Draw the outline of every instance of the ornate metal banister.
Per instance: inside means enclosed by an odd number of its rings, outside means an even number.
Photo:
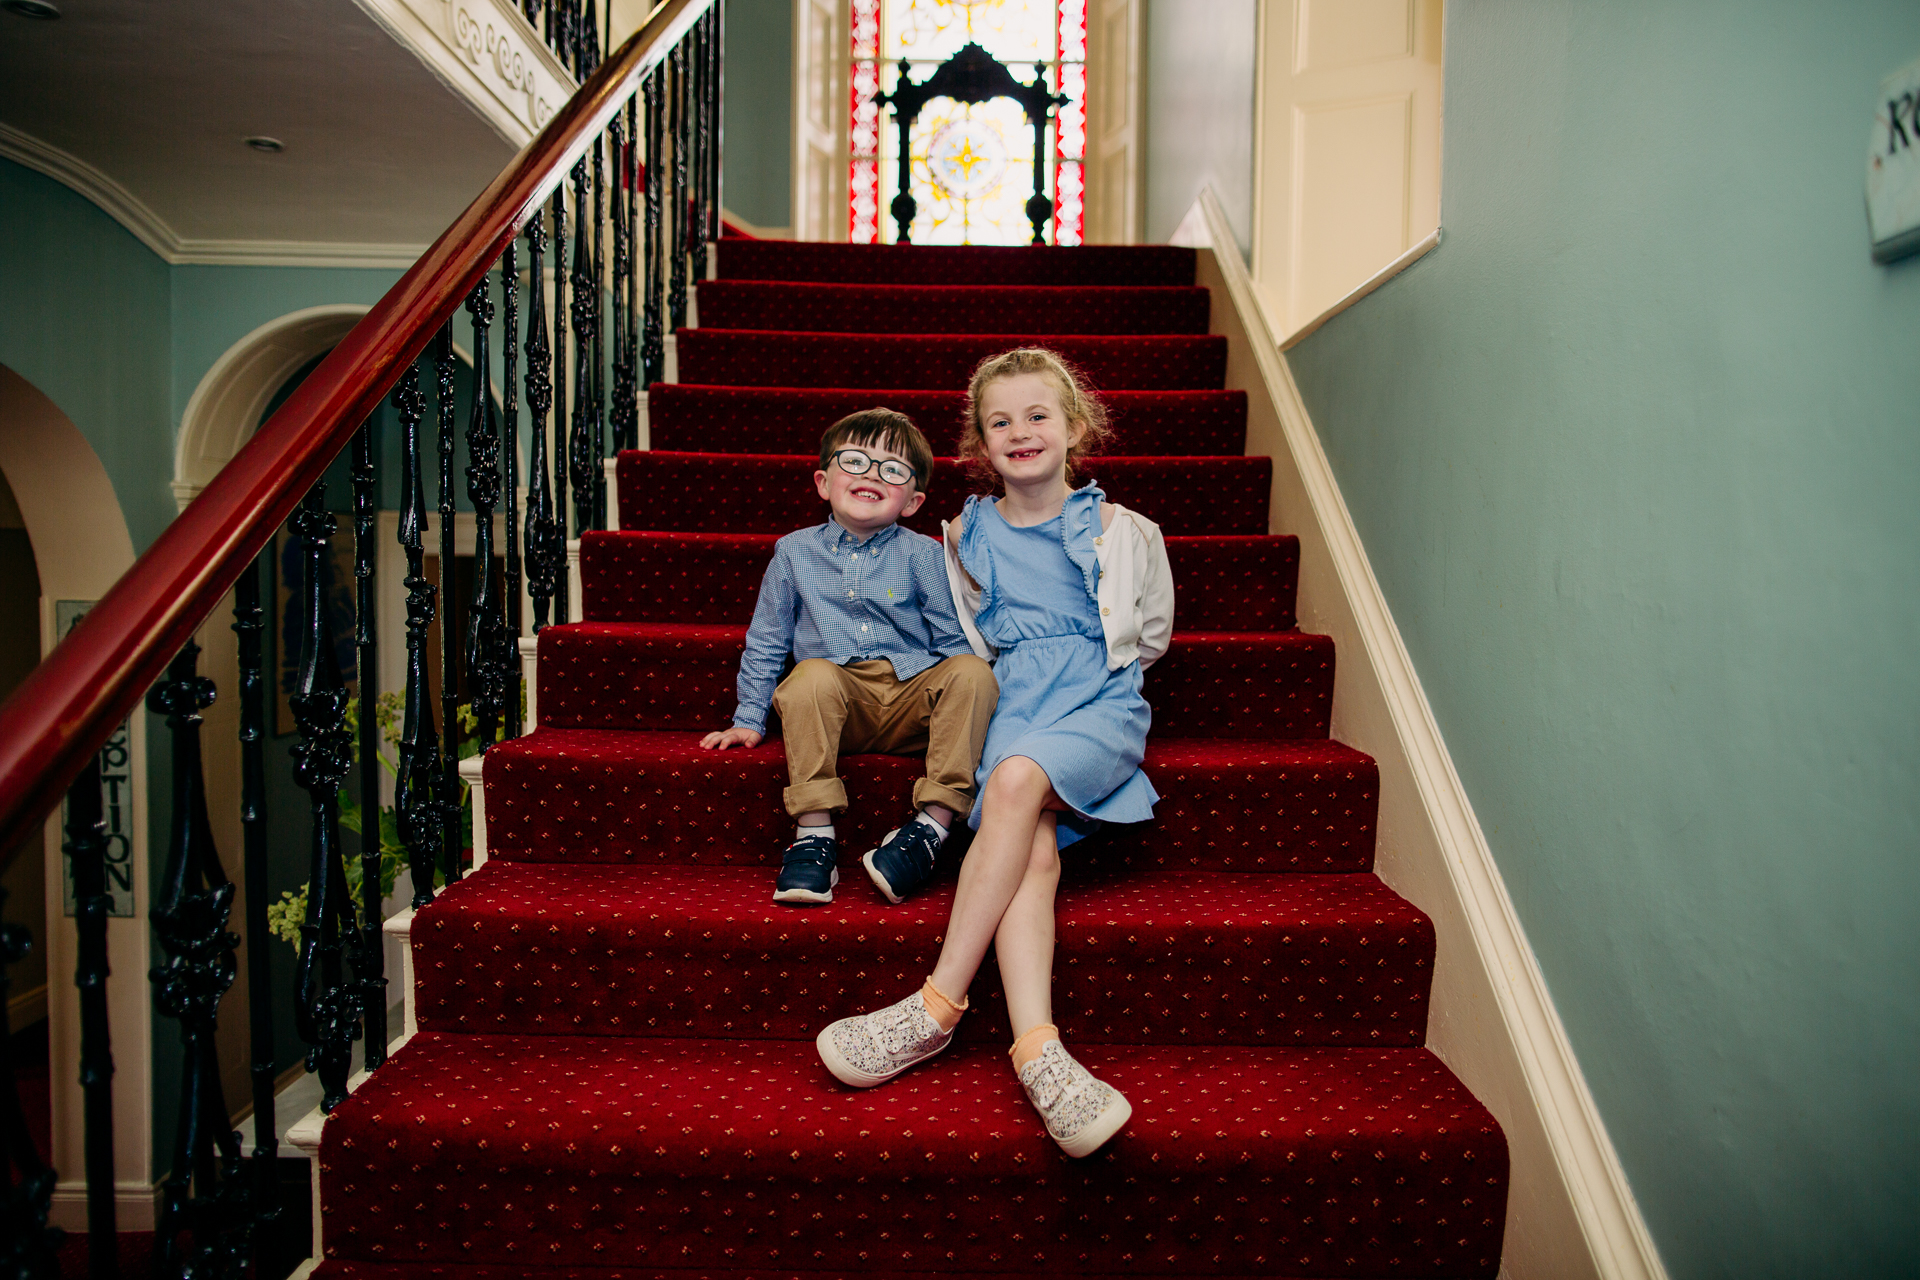
[[[663,317],[681,318],[718,214],[718,0],[666,0],[604,65],[592,0],[544,0],[549,34],[587,84],[349,334],[0,709],[0,839],[19,840],[65,785],[77,915],[91,1274],[117,1273],[100,746],[166,666],[147,703],[169,719],[174,788],[168,860],[151,921],[168,959],[151,971],[157,1009],[180,1020],[183,1061],[179,1124],[156,1236],[157,1266],[169,1275],[236,1276],[269,1263],[268,1227],[278,1212],[271,936],[294,940],[293,1020],[329,1111],[347,1096],[356,1039],[368,1071],[381,1069],[389,1043],[383,916],[403,856],[415,907],[466,872],[460,753],[522,731],[518,645],[523,577],[537,627],[569,618],[566,534],[605,523],[605,449],[637,445],[638,395],[657,367]],[[311,830],[306,889],[268,902],[262,551],[283,521],[293,535],[284,569],[297,659],[288,705],[299,736],[291,765]],[[238,646],[243,882],[230,882],[214,847],[200,756],[201,714],[216,696],[190,637],[231,586]],[[379,674],[378,448],[372,416],[388,393],[398,418],[401,461],[396,536],[405,559],[405,663],[401,689],[382,697]],[[53,1175],[17,1140],[10,1071],[0,1071],[0,1139],[19,1178],[6,1201],[1,1259],[21,1274],[46,1274],[59,1235],[44,1224]],[[235,976],[238,945],[248,967],[254,1148],[250,1165],[230,1121],[215,1045],[215,1015]],[[344,451],[351,485],[352,570],[343,567],[321,476]],[[518,502],[519,392],[524,384],[531,433],[524,524]],[[461,390],[455,314],[464,305],[471,340],[471,396]],[[497,287],[504,395],[491,396]],[[438,574],[427,574],[428,486],[433,487]],[[503,581],[495,579],[495,513],[505,516]],[[245,944],[227,929],[243,883]],[[469,594],[457,592],[463,548],[475,561]],[[525,231],[531,268],[523,295],[518,238]],[[0,938],[0,961],[21,950],[10,934]],[[472,516],[455,508],[460,479]],[[421,381],[432,377],[431,424]]]
[[[685,37],[714,0],[663,0],[634,35],[588,79],[539,134],[409,269],[101,600],[0,709],[0,848],[17,843],[51,810],[59,795],[257,555],[393,385],[611,122],[643,77]]]

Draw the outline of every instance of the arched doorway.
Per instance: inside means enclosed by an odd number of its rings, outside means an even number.
[[[0,464],[31,545],[40,588],[38,624],[43,654],[55,644],[57,620],[83,602],[96,601],[133,562],[133,546],[121,506],[100,460],[74,423],[47,397],[13,370],[0,365]],[[127,774],[131,785],[126,822],[130,915],[110,918],[108,1002],[116,1069],[113,1090],[116,1195],[119,1225],[124,1230],[150,1230],[154,1219],[152,1123],[151,1004],[148,988],[148,866],[145,716],[136,712],[129,720]],[[61,1177],[54,1194],[54,1219],[63,1227],[85,1227],[85,1197],[77,992],[69,979],[76,966],[75,934],[65,923],[64,863],[56,820],[48,822],[44,850],[49,1037],[52,1090],[52,1160]]]

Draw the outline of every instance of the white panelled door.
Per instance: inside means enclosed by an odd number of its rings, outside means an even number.
[[[1263,0],[1260,13],[1253,277],[1271,326],[1283,341],[1367,281],[1439,226],[1442,0]]]

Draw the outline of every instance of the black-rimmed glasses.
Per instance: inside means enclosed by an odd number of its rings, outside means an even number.
[[[875,459],[859,449],[845,448],[835,452],[832,457],[844,472],[851,475],[862,475],[874,467]],[[913,482],[916,478],[914,470],[904,463],[893,459],[878,462],[880,479],[891,485],[900,486]]]

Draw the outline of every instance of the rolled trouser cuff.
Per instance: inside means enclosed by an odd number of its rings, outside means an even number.
[[[844,784],[837,778],[812,781],[783,789],[783,801],[786,812],[791,816],[818,811],[839,811],[847,808],[848,800]]]
[[[939,804],[963,817],[971,812],[973,801],[970,794],[937,783],[924,777],[916,781],[913,791],[913,803],[916,809],[924,809],[927,804]]]

